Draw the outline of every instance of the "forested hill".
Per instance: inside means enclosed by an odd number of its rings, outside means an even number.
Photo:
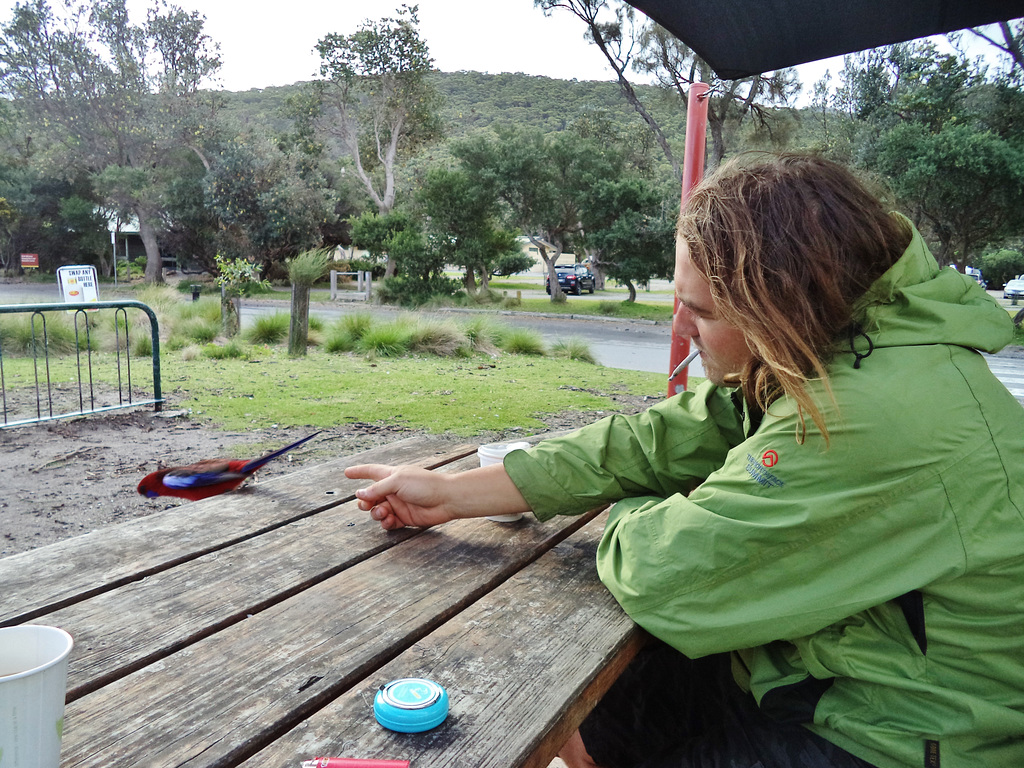
[[[445,99],[443,114],[453,135],[459,135],[496,124],[511,124],[527,128],[537,128],[546,132],[564,130],[573,122],[583,116],[599,114],[625,132],[632,130],[640,119],[622,96],[616,82],[562,80],[519,74],[487,74],[475,72],[453,73],[438,73],[435,77],[436,86]],[[685,133],[685,109],[678,108],[678,100],[665,98],[652,86],[639,86],[637,90],[654,109],[669,135],[683,137]]]
[[[564,130],[578,119],[589,117],[611,122],[621,133],[629,133],[640,128],[640,119],[621,95],[616,82],[562,80],[522,74],[489,74],[465,71],[452,73],[434,73],[434,84],[443,97],[442,115],[449,137],[458,137],[482,128],[508,124],[550,132]],[[224,93],[227,110],[245,124],[266,124],[276,131],[287,127],[286,107],[289,96],[297,95],[304,83],[289,86]],[[637,90],[654,112],[673,141],[682,140],[685,134],[685,110],[677,99],[662,97],[655,87],[638,85]]]

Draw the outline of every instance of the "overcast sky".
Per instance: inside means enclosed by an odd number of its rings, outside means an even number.
[[[491,73],[518,72],[561,79],[610,80],[614,77],[599,49],[583,40],[584,24],[569,12],[558,8],[548,18],[529,0],[419,0],[420,31],[439,70],[446,72],[469,70]],[[196,10],[206,17],[206,33],[219,44],[222,62],[218,85],[227,90],[236,91],[285,85],[314,78],[319,70],[319,56],[312,50],[319,39],[329,33],[352,34],[365,20],[393,16],[401,0],[204,0],[178,0],[172,3],[190,11]],[[805,93],[803,102],[827,67],[835,75],[842,66],[841,57],[798,68]],[[135,21],[142,22],[150,0],[127,0]],[[11,19],[15,0],[0,0],[3,23]],[[50,0],[51,6],[58,7],[61,0]]]

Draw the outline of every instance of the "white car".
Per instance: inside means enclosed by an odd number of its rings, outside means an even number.
[[[1007,299],[1024,298],[1024,274],[1019,276],[1006,282],[1003,289],[1003,298]]]

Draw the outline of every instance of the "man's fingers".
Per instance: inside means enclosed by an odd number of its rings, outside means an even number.
[[[385,501],[375,505],[369,510],[371,518],[377,521],[382,521],[389,516],[394,514],[392,507],[387,501]]]
[[[372,485],[355,491],[361,509],[367,510],[385,498],[389,494],[393,492],[394,482],[389,482],[396,468],[390,465],[376,464],[350,466],[345,471],[346,476],[352,479],[367,479],[376,481]]]
[[[392,465],[376,464],[364,464],[347,467],[344,471],[347,478],[354,479],[367,479],[377,481],[386,478],[396,469]]]

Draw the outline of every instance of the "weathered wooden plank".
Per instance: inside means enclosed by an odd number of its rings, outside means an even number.
[[[314,712],[475,601],[589,520],[593,515],[541,523],[528,519],[510,525],[481,520],[458,521],[414,536],[296,595],[69,704],[67,711],[62,764],[68,768],[127,766],[218,766],[235,764]],[[330,540],[309,543],[329,549]]]
[[[351,501],[233,545],[43,616],[40,620],[67,630],[76,639],[69,665],[68,698],[69,702],[292,596],[420,532],[412,529],[388,533]],[[460,471],[478,465],[475,455],[445,465],[437,471]]]
[[[59,608],[196,557],[209,553],[352,499],[355,490],[367,483],[345,478],[343,468],[360,462],[407,463],[435,467],[475,452],[476,445],[452,446],[432,438],[412,438],[292,473],[232,493],[188,504],[0,560],[0,626],[22,623]]]
[[[584,528],[368,678],[242,764],[243,768],[294,768],[301,760],[323,755],[410,760],[413,765],[435,768],[544,768],[647,638],[628,618],[596,577],[594,554],[601,527],[596,522]],[[449,693],[452,707],[447,722],[424,734],[396,734],[379,727],[373,719],[371,704],[378,685],[403,677],[427,677],[443,685]]]

